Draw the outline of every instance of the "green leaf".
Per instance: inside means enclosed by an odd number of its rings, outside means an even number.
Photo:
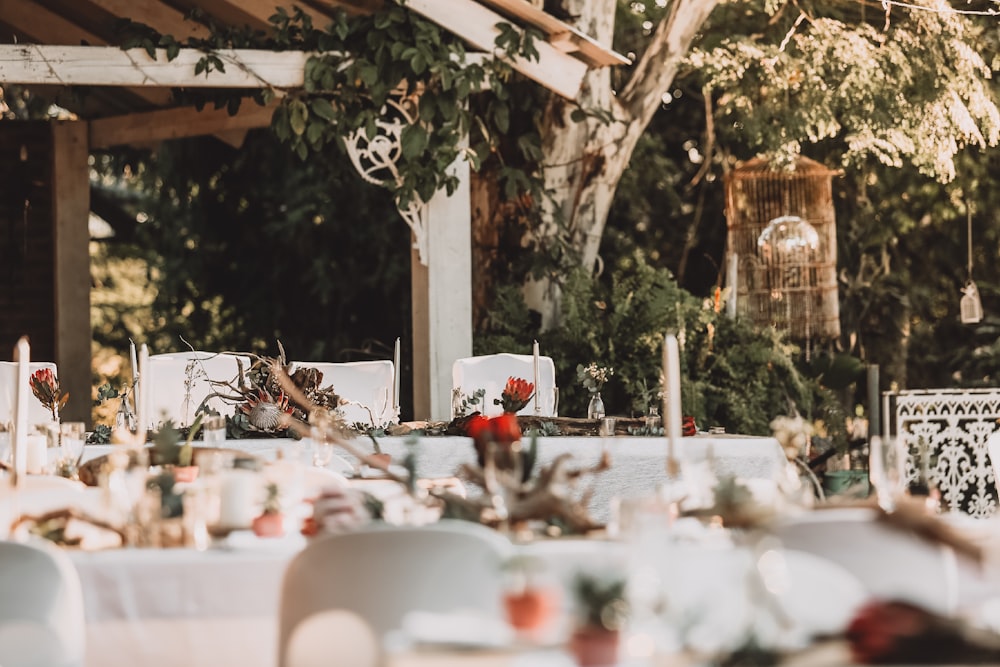
[[[315,119],[309,123],[306,134],[306,138],[310,145],[315,149],[319,148],[322,144],[326,130],[330,127],[328,123],[324,121]]]
[[[335,114],[331,103],[329,100],[321,98],[313,98],[310,103],[310,109],[313,115],[327,121],[333,121],[335,118]]]
[[[586,112],[580,108],[574,108],[570,115],[571,120],[578,123],[586,120],[587,116]]]
[[[401,141],[403,156],[408,159],[413,159],[420,155],[426,149],[428,142],[428,137],[427,133],[423,127],[417,124],[413,124],[404,128],[401,134]]]
[[[305,132],[307,120],[309,113],[305,103],[297,99],[291,102],[289,106],[289,125],[292,132],[296,135],[301,135]]]
[[[493,120],[499,132],[506,134],[509,130],[509,109],[507,105],[502,103],[498,103],[493,106]]]

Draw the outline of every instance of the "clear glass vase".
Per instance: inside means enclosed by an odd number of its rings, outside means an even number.
[[[588,407],[588,419],[602,419],[605,415],[605,407],[600,392],[598,392],[592,395]]]

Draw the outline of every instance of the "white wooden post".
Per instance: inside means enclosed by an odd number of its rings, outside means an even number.
[[[413,391],[414,419],[446,420],[450,418],[452,367],[454,360],[472,355],[471,213],[469,164],[460,158],[450,169],[459,177],[459,186],[450,197],[441,189],[425,207],[425,264],[421,263],[417,248],[412,251],[413,372]]]

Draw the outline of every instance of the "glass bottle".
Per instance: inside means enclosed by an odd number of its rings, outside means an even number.
[[[588,419],[602,419],[605,415],[605,407],[600,392],[592,394],[588,407]]]

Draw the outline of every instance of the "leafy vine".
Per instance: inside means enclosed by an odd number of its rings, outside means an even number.
[[[303,88],[291,90],[265,89],[254,91],[175,91],[176,98],[201,106],[209,102],[235,115],[243,98],[250,96],[260,105],[279,99],[270,125],[275,135],[303,160],[335,143],[343,149],[345,138],[358,131],[373,139],[386,102],[395,96],[416,98],[417,120],[403,129],[396,175],[384,183],[402,209],[415,201],[428,201],[439,188],[453,193],[458,184],[457,177],[447,172],[448,166],[462,156],[477,170],[485,160],[499,155],[500,140],[512,130],[512,100],[508,89],[514,72],[505,58],[538,59],[537,32],[501,22],[492,58],[471,60],[459,39],[405,8],[403,0],[394,0],[372,15],[351,16],[340,10],[326,29],[316,29],[310,17],[297,7],[290,13],[280,6],[269,20],[274,29],[268,33],[213,24],[204,14],[191,17],[209,25],[210,38],[188,38],[183,45],[206,52],[195,67],[195,74],[225,71],[226,65],[215,52],[226,47],[315,52],[306,62]],[[505,166],[500,175],[508,198],[525,195],[537,199],[543,195],[536,167],[541,159],[541,141],[536,128],[522,128],[513,143],[524,167]],[[161,34],[145,25],[125,20],[121,26],[123,49],[142,47],[155,57],[156,49],[164,49],[169,60],[176,58],[183,46],[174,36]],[[488,100],[472,103],[474,95],[485,92]]]

